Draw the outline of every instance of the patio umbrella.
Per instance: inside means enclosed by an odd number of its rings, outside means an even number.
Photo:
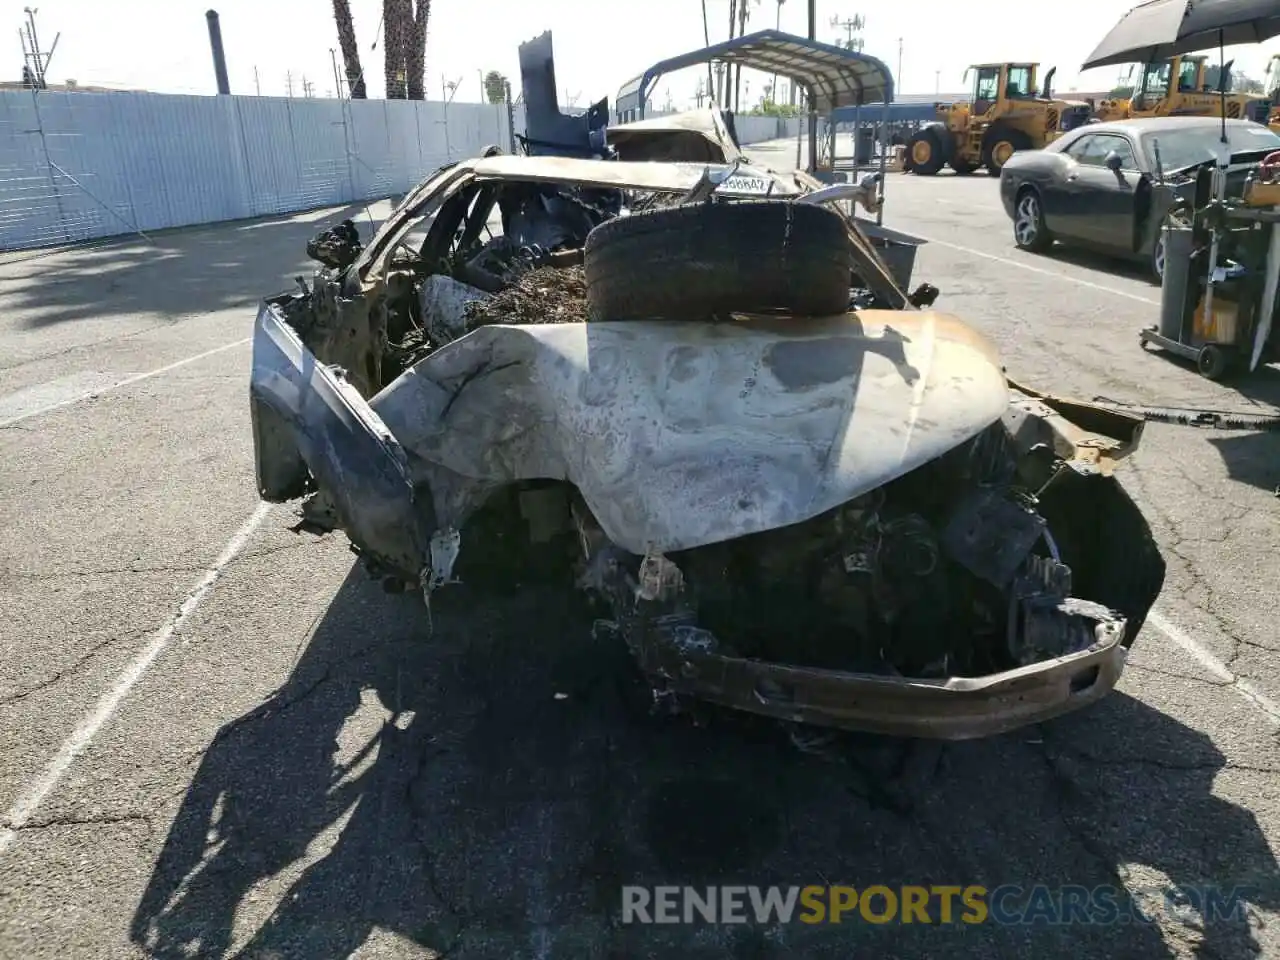
[[[1136,62],[1146,63],[1215,46],[1260,43],[1280,34],[1280,5],[1274,0],[1150,0],[1130,10],[1107,35],[1084,63],[1081,69]]]
[[[1133,62],[1146,63],[1200,50],[1217,44],[1222,65],[1224,45],[1260,43],[1280,34],[1280,3],[1275,0],[1150,0],[1129,11],[1103,40],[1083,65],[1082,69]],[[1226,130],[1226,95],[1225,70],[1220,68],[1219,87],[1221,103],[1221,149],[1218,163],[1225,168],[1229,151]],[[1211,317],[1215,280],[1211,269],[1206,285],[1204,314]],[[1219,232],[1214,229],[1209,263],[1216,267],[1218,262]],[[1217,178],[1217,198],[1220,202],[1225,194],[1225,171],[1220,169]]]
[[[1273,0],[1150,0],[1130,10],[1108,34],[1084,63],[1081,69],[1135,62],[1146,63],[1200,50],[1217,44],[1222,65],[1224,45],[1259,43],[1280,34],[1280,4]],[[1220,69],[1219,88],[1222,107],[1222,141],[1226,144],[1226,93],[1225,70]]]

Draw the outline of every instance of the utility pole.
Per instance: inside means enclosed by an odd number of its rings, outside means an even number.
[[[507,116],[509,139],[510,153],[516,154],[516,137],[514,127],[514,106],[512,98],[511,86],[509,80],[504,80],[505,102]]]
[[[722,60],[718,65],[718,80],[717,99],[719,106],[725,109],[732,109],[732,95],[733,67]],[[728,7],[728,40],[734,39],[736,35],[737,15],[737,5],[740,0],[729,0]],[[742,0],[745,4],[746,0]]]
[[[843,45],[845,49],[856,52],[863,50],[864,42],[860,36],[855,39],[855,33],[861,31],[865,25],[865,18],[860,15],[856,15],[851,18],[841,19],[838,15],[831,18],[830,25],[834,27],[843,28],[846,32],[846,39]]]
[[[900,35],[898,39],[898,55],[897,72],[894,79],[894,85],[895,95],[900,89],[902,70],[903,44],[903,39]]]
[[[940,70],[935,70],[935,96],[940,95]]]
[[[778,75],[775,69],[770,89],[770,99],[776,106],[779,102],[778,91]],[[780,31],[780,21],[782,6],[786,0],[777,0],[775,24],[775,30]]]
[[[706,0],[702,0],[702,15],[704,31],[704,47],[710,47],[709,34],[709,29],[707,13],[707,5]],[[713,95],[713,89],[714,83],[712,69],[712,64],[709,59],[706,65],[707,71],[707,87],[706,91],[709,104]]]
[[[56,34],[51,48],[46,52],[41,50],[36,29],[35,15],[38,11],[26,6],[24,12],[27,18],[27,24],[19,30],[24,56],[24,78],[29,73],[33,89],[47,89],[47,70],[61,33]]]
[[[817,134],[817,124],[816,105],[813,92],[809,90],[808,99],[808,147],[809,167],[810,171],[816,170]],[[808,0],[808,39],[812,41],[816,40],[817,23],[816,18],[816,0]]]
[[[338,99],[344,99],[341,77],[338,66],[336,56],[336,52],[334,48],[330,48],[332,70],[334,75],[336,95]]]
[[[257,96],[261,96],[258,66],[254,65],[254,70],[255,92]]]
[[[205,13],[215,76],[215,81],[218,95],[230,95],[230,87],[220,26],[220,20],[217,11],[210,9]]]
[[[749,16],[749,7],[748,0],[739,0],[739,18],[738,37],[744,36],[746,24]],[[741,71],[742,67],[740,63],[735,68],[734,90],[733,97],[734,104],[733,108],[736,113],[740,108]]]
[[[287,71],[286,76],[286,84],[287,96],[292,99],[293,96],[293,80],[291,71]]]

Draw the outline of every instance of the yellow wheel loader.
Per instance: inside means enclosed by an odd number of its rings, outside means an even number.
[[[1036,87],[1038,63],[1006,63],[971,66],[965,76],[974,75],[973,95],[969,102],[935,105],[938,119],[919,130],[911,139],[906,152],[906,169],[919,175],[933,175],[949,164],[956,173],[967,174],[983,166],[994,177],[1014,151],[1041,148],[1067,131],[1087,121],[1090,109],[1086,103],[1053,99],[1051,91],[1053,68],[1046,74],[1043,94]]]
[[[1216,116],[1221,112],[1223,100],[1218,88],[1220,82],[1225,84],[1227,118],[1246,119],[1266,123],[1271,104],[1266,97],[1230,93],[1230,63],[1221,70],[1209,67],[1205,55],[1173,57],[1144,64],[1131,97],[1108,98],[1099,103],[1093,118],[1103,121],[1166,116]]]

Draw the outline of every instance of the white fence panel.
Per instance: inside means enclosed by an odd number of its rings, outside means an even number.
[[[66,234],[59,211],[58,193],[52,170],[47,164],[41,142],[35,134],[38,124],[31,99],[1,97],[0,102],[0,237],[22,234],[41,244],[65,242]]]
[[[338,204],[355,197],[352,152],[350,145],[351,134],[339,101],[308,99],[287,99],[292,162],[291,171],[298,194],[296,210]]]
[[[80,241],[131,232],[283,213],[403,193],[428,173],[449,161],[475,155],[489,143],[510,147],[506,105],[446,104],[436,101],[353,101],[226,96],[204,97],[138,93],[73,93],[0,90],[0,250]]]

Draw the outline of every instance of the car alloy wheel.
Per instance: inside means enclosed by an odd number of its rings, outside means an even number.
[[[1040,223],[1040,213],[1038,197],[1033,193],[1026,193],[1018,200],[1015,212],[1014,227],[1015,238],[1019,246],[1027,248],[1034,246],[1039,238],[1041,228]]]
[[[1162,283],[1165,269],[1165,252],[1166,248],[1164,232],[1163,228],[1158,235],[1152,255],[1152,271],[1157,282]]]

